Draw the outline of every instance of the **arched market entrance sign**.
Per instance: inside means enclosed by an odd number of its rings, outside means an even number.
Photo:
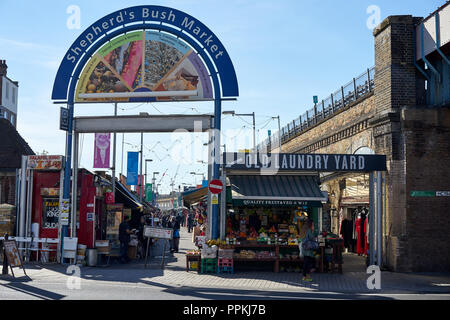
[[[147,102],[170,101],[214,101],[214,157],[212,179],[219,179],[219,169],[220,137],[217,133],[221,130],[221,100],[235,98],[239,95],[236,73],[230,58],[224,46],[215,34],[199,20],[179,10],[160,6],[135,6],[116,11],[100,19],[87,28],[75,41],[68,50],[61,63],[56,76],[51,99],[68,104],[68,136],[66,146],[66,155],[64,185],[64,199],[70,198],[70,185],[72,153],[72,137],[74,128],[73,111],[75,103]],[[217,237],[218,223],[218,205],[212,205],[212,237]],[[62,232],[62,238],[68,234],[66,225]]]

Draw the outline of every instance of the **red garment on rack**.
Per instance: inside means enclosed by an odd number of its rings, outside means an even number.
[[[365,245],[364,251],[364,255],[368,255],[367,254],[369,248],[368,244],[367,231],[367,225],[368,225],[367,221],[368,217],[366,217],[364,228]]]
[[[359,254],[364,254],[364,248],[361,247],[361,240],[360,242],[361,236],[361,219],[359,216],[356,221],[356,228],[357,242],[356,253]]]

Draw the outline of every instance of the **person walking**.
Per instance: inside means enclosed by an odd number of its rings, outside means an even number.
[[[130,241],[130,234],[133,233],[130,229],[129,222],[129,216],[125,215],[123,221],[119,226],[119,230],[120,252],[120,259],[121,263],[125,263],[129,262],[128,253],[128,245]]]
[[[171,252],[174,253],[178,253],[179,249],[180,231],[180,224],[178,220],[174,217],[173,216],[172,221],[173,237],[172,241]]]
[[[312,279],[309,275],[309,273],[314,271],[315,264],[314,251],[315,250],[309,249],[307,250],[303,249],[304,260],[303,265],[303,276],[302,280],[305,281],[311,282],[313,280]],[[308,229],[306,233],[306,236],[302,240],[302,244],[308,241],[315,241],[314,232],[314,224],[313,220],[309,219],[308,219],[306,223]]]
[[[188,233],[191,233],[192,232],[193,222],[193,217],[191,213],[188,213],[187,220]]]

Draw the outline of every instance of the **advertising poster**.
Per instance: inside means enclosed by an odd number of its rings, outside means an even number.
[[[138,185],[138,166],[139,152],[128,152],[127,155],[127,185]]]
[[[4,247],[4,251],[7,257],[8,262],[11,267],[21,267],[22,265],[21,259],[19,253],[17,246],[17,244],[15,240],[9,240],[3,242]]]
[[[212,100],[213,96],[211,80],[205,65],[197,53],[181,40],[167,33],[155,31],[137,31],[118,37],[106,44],[95,53],[84,68],[76,88],[76,102],[103,102],[107,101],[122,102],[150,102],[172,100]],[[98,93],[145,92],[161,91],[190,91],[191,95],[166,97],[112,97],[89,97],[89,94]],[[197,93],[192,95],[192,91]]]
[[[58,228],[60,210],[59,207],[59,199],[57,198],[43,198],[42,213],[42,228],[45,229],[51,229]]]
[[[95,133],[94,150],[94,168],[110,168],[110,139],[111,133]]]

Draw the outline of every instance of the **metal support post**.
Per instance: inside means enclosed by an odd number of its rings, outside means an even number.
[[[143,200],[142,193],[142,183],[143,183],[142,179],[143,155],[143,132],[141,132],[141,141],[140,158],[140,173],[138,179],[139,183],[138,184],[139,189],[140,201],[142,204],[142,198]]]
[[[116,132],[114,132],[113,135],[113,156],[112,175],[112,192],[115,198],[116,179]],[[114,112],[114,116],[117,116],[117,103],[115,103]]]
[[[375,255],[374,228],[375,219],[374,214],[375,216],[374,207],[375,203],[374,202],[375,199],[374,194],[374,173],[370,171],[369,176],[369,258],[369,263],[370,265],[374,265]]]
[[[376,224],[377,228],[376,236],[377,236],[376,246],[377,254],[377,264],[381,269],[382,263],[382,172],[378,170],[377,174],[376,187],[376,201],[377,215],[376,213],[377,220]]]
[[[221,101],[219,93],[221,91],[216,91],[215,96],[216,94],[215,103],[214,130],[214,151],[213,174],[213,179],[219,179],[220,157],[220,149],[221,117]],[[218,226],[219,220],[219,206],[216,204],[212,205],[211,228],[211,239],[217,239],[219,230]],[[210,204],[212,199],[209,199]],[[255,140],[255,134],[254,137]]]
[[[71,212],[71,232],[70,237],[76,237],[76,229],[77,215],[78,181],[78,161],[79,153],[78,155],[79,147],[79,133],[75,132],[74,136],[73,157],[73,166],[72,189],[72,198],[71,203],[72,201]]]

